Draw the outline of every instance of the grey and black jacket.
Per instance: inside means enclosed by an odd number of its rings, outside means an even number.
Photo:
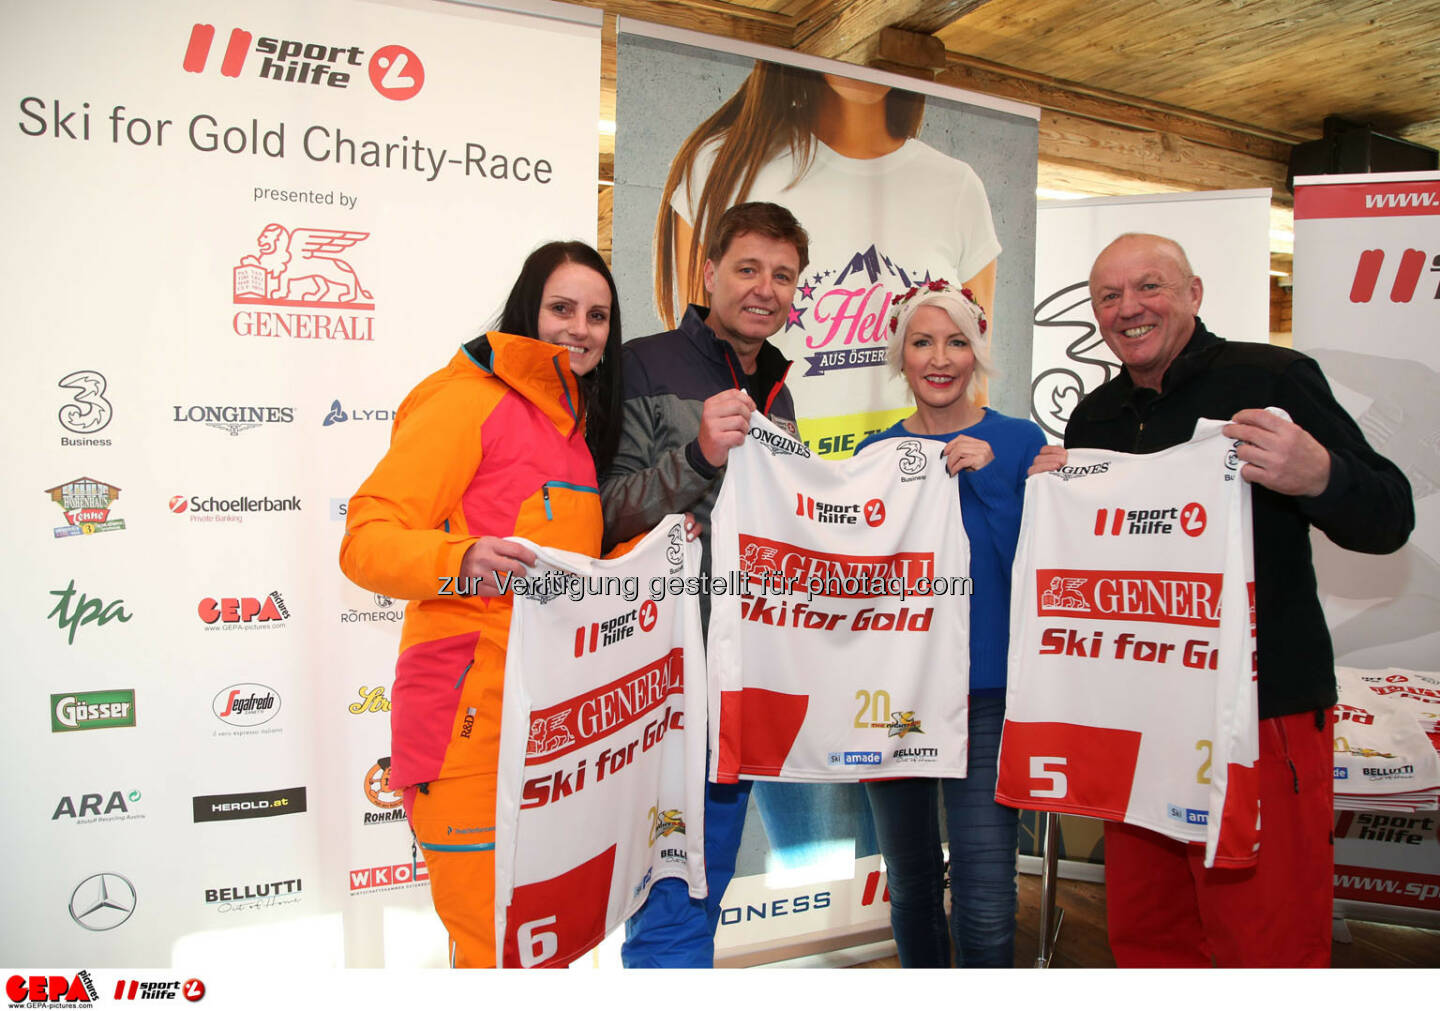
[[[702,525],[703,566],[707,572],[710,564],[710,516],[725,470],[711,467],[700,452],[698,438],[703,401],[722,391],[735,388],[748,390],[759,409],[780,427],[797,435],[793,400],[783,384],[791,362],[767,340],[759,352],[755,374],[746,375],[732,346],[716,336],[705,321],[709,310],[691,304],[677,329],[633,340],[623,345],[624,397],[620,441],[613,463],[600,480],[606,548],[650,529],[669,513],[691,512]],[[702,609],[708,617],[708,600],[702,600]]]

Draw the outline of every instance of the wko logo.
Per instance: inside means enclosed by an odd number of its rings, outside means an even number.
[[[1426,269],[1427,254],[1420,249],[1407,248],[1399,257],[1389,295],[1391,303],[1409,303],[1414,299],[1422,273]],[[1367,249],[1360,253],[1350,293],[1350,302],[1355,303],[1367,303],[1371,301],[1380,278],[1386,259],[1386,252],[1382,249]],[[1440,253],[1429,259],[1429,270],[1434,272],[1440,271]],[[1433,298],[1440,299],[1440,286],[1438,284]]]
[[[414,97],[423,87],[425,75],[423,64],[413,50],[392,43],[375,50],[367,65],[361,60],[366,51],[355,45],[339,45],[262,36],[256,39],[244,28],[232,28],[219,67],[220,75],[231,78],[240,78],[252,51],[261,58],[253,76],[282,83],[348,89],[354,68],[365,67],[371,84],[381,96],[396,101],[404,101]],[[182,61],[183,70],[201,75],[206,69],[216,36],[214,25],[195,23],[192,29]]]

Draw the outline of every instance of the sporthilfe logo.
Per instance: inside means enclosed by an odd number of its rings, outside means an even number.
[[[423,63],[415,52],[399,44],[388,44],[377,49],[366,64],[362,59],[366,51],[355,45],[343,45],[261,36],[256,40],[248,30],[236,27],[230,31],[219,67],[222,77],[240,78],[252,50],[261,57],[254,76],[274,82],[347,89],[353,74],[363,67],[376,92],[389,100],[404,101],[414,97],[423,87],[425,76]],[[217,32],[212,24],[195,23],[192,28],[182,60],[183,70],[201,75],[206,69]]]

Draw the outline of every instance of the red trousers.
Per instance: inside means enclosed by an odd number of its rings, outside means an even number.
[[[1318,728],[1314,711],[1260,721],[1259,731],[1260,852],[1256,866],[1246,869],[1204,869],[1203,846],[1178,842],[1145,829],[1107,821],[1105,828],[1105,864],[1108,935],[1118,967],[1329,967],[1333,908],[1333,715],[1326,710]]]

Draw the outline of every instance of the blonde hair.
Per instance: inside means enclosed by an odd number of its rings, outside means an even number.
[[[985,383],[996,376],[985,313],[978,303],[961,291],[947,286],[938,290],[919,288],[919,294],[902,301],[892,302],[892,332],[887,344],[887,365],[892,375],[901,376],[904,350],[913,316],[918,309],[928,306],[940,308],[970,344],[976,364],[965,389],[966,396],[973,400]]]

